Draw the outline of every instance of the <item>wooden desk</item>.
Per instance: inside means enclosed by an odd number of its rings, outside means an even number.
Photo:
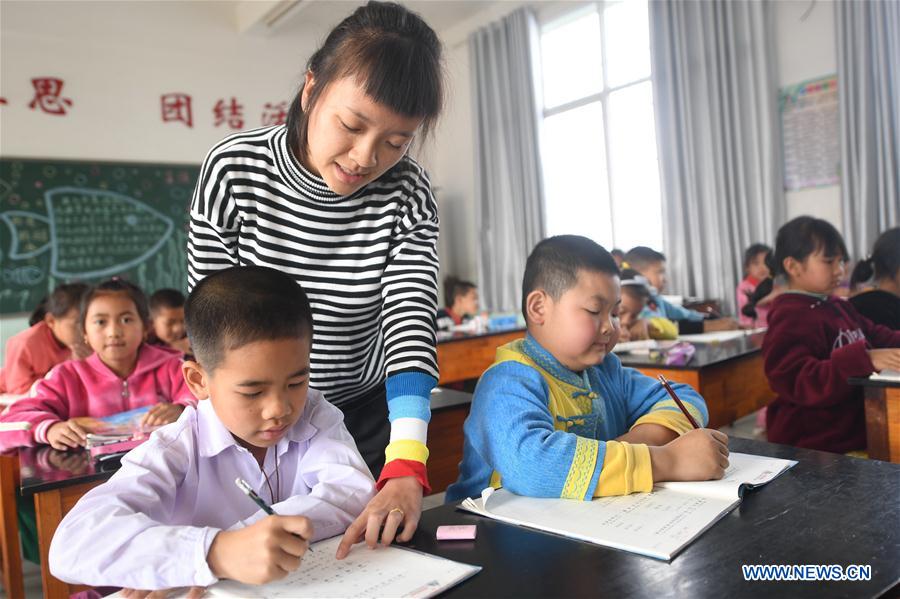
[[[662,373],[668,380],[690,385],[704,397],[709,411],[709,428],[717,428],[731,424],[737,419],[750,414],[767,405],[775,398],[775,394],[770,390],[764,370],[761,346],[764,332],[715,343],[694,343],[697,352],[686,366],[665,366],[663,355],[653,360],[648,355],[617,354],[624,365],[635,368],[648,376],[655,378]]]
[[[20,492],[24,496],[33,496],[35,506],[39,548],[41,560],[41,573],[44,599],[68,598],[71,594],[90,588],[85,586],[68,584],[52,576],[49,569],[49,548],[53,535],[62,519],[83,495],[112,476],[114,469],[106,471],[98,469],[93,463],[86,451],[72,452],[61,452],[46,446],[19,449]]]
[[[24,589],[22,563],[19,544],[16,497],[19,483],[19,473],[18,454],[13,451],[0,454],[0,552],[3,588],[6,596],[12,598],[24,597]]]
[[[484,570],[441,597],[621,597],[658,599],[662,597],[714,597],[718,598],[775,597],[804,598],[897,596],[900,570],[900,465],[735,438],[731,443],[731,450],[796,460],[800,463],[766,486],[746,494],[742,504],[708,529],[670,563],[510,525],[456,510],[451,504],[425,511],[412,542],[414,548],[454,560],[483,566]],[[744,582],[740,565],[808,564],[871,565],[871,580],[863,582]],[[478,524],[477,539],[471,542],[436,542],[435,527],[444,524]]]
[[[525,329],[514,329],[477,335],[455,334],[451,337],[439,338],[437,346],[437,359],[440,372],[439,385],[479,378],[484,371],[494,362],[496,349],[502,345],[525,336]]]
[[[849,383],[864,386],[867,441],[867,452],[870,458],[892,462],[900,464],[900,383],[884,381],[873,381],[867,378],[851,378]]]
[[[431,420],[428,431],[429,458],[427,464],[428,478],[431,485],[433,494],[445,491],[448,486],[457,480],[459,464],[462,459],[464,438],[463,431],[463,424],[468,415],[472,399],[472,394],[450,389],[437,388],[432,392],[431,403]]]

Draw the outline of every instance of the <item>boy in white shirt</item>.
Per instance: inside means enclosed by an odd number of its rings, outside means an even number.
[[[208,586],[223,577],[257,585],[281,578],[298,568],[310,542],[342,533],[363,510],[374,494],[374,480],[344,425],[341,412],[308,387],[313,320],[306,295],[290,276],[267,267],[233,267],[211,275],[198,284],[184,305],[188,334],[197,361],[186,361],[182,370],[189,387],[200,401],[197,409],[187,408],[177,421],[155,432],[148,441],[123,457],[121,469],[107,482],[86,494],[60,524],[51,543],[49,559],[51,573],[65,582],[146,590]],[[235,486],[235,478],[245,479],[278,515],[269,517]]]

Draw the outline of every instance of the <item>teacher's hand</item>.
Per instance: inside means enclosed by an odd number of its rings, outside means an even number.
[[[369,503],[366,508],[345,532],[336,554],[336,559],[342,559],[348,555],[353,545],[364,540],[371,549],[378,545],[380,536],[381,544],[388,545],[394,541],[406,542],[411,539],[418,525],[421,513],[423,488],[415,477],[400,477],[387,481],[381,490]],[[402,532],[398,536],[397,531],[402,528]]]

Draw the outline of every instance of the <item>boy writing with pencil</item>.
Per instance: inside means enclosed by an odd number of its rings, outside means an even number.
[[[197,408],[187,407],[177,421],[156,431],[148,441],[123,457],[121,469],[106,483],[87,493],[64,519],[53,537],[49,558],[51,573],[66,582],[128,588],[127,596],[176,587],[206,587],[223,577],[257,585],[281,578],[298,568],[310,542],[342,533],[374,496],[374,481],[344,425],[341,412],[308,387],[313,324],[309,303],[303,291],[291,277],[269,268],[252,266],[223,269],[200,282],[188,298],[185,310],[188,333],[197,361],[185,361],[182,373],[199,402]],[[267,515],[234,485],[237,478],[247,481],[278,515]]]
[[[527,260],[521,300],[528,330],[527,337],[498,348],[496,362],[480,379],[464,429],[465,441],[459,479],[446,491],[447,502],[478,495],[484,488],[501,486],[518,495],[589,500],[595,497],[651,491],[654,481],[721,479],[728,464],[727,436],[717,430],[695,429],[661,384],[631,368],[624,368],[611,352],[619,337],[618,309],[620,302],[619,270],[609,252],[585,237],[566,235],[540,241]],[[689,386],[676,384],[673,388],[697,423],[705,424],[708,416],[703,399]]]

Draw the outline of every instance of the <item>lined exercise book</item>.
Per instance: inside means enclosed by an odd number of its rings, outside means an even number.
[[[334,558],[341,536],[312,544],[314,551],[305,554],[300,568],[281,580],[262,586],[249,585],[229,580],[220,581],[207,589],[203,597],[244,598],[351,597],[359,598],[380,597],[410,597],[423,598],[432,597],[460,583],[479,572],[482,568],[395,546],[379,547],[373,551],[364,546],[356,546],[343,561]],[[186,596],[187,588],[183,593],[175,596]],[[119,592],[111,597],[122,597]]]
[[[685,547],[739,504],[745,491],[767,483],[798,462],[738,453],[730,453],[730,464],[723,479],[717,481],[657,483],[652,492],[582,501],[521,497],[502,489],[485,489],[480,499],[466,499],[459,505],[461,509],[509,523],[545,531],[596,544],[640,554],[662,560],[670,560]]]

